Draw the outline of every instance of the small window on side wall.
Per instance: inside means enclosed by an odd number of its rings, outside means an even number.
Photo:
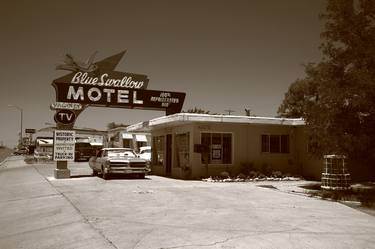
[[[278,153],[288,153],[290,152],[289,147],[290,147],[289,142],[289,135],[261,135],[261,152]]]

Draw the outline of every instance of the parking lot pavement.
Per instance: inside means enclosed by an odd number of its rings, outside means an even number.
[[[144,179],[113,178],[107,181],[100,178],[90,176],[91,172],[86,163],[70,163],[72,179],[53,179],[53,165],[37,165],[18,169],[18,171],[0,170],[0,184],[9,190],[17,187],[26,190],[15,191],[16,199],[1,190],[0,208],[5,211],[0,217],[0,225],[12,224],[0,236],[0,248],[166,248],[375,248],[375,218],[335,202],[324,201],[300,195],[294,195],[273,189],[257,187],[255,183],[215,183],[196,181],[186,181],[154,176],[148,176]],[[24,247],[15,241],[41,245],[38,247]],[[56,243],[59,247],[51,246],[57,233]],[[45,231],[48,235],[39,238]],[[25,214],[27,209],[31,215]]]
[[[22,157],[14,157],[1,165],[0,170],[0,247],[5,249],[22,248],[32,249],[57,248],[88,249],[115,248],[108,240],[87,222],[78,210],[59,192],[38,172],[38,166],[31,166],[24,163]],[[47,167],[53,170],[51,163],[50,165],[42,165],[42,169]]]

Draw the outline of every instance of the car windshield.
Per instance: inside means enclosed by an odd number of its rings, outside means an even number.
[[[132,158],[136,157],[135,153],[133,151],[127,150],[109,150],[108,152],[107,150],[105,155],[109,157],[124,158]]]
[[[146,150],[142,150],[141,153],[142,154],[147,153],[151,153],[151,149],[144,149]]]

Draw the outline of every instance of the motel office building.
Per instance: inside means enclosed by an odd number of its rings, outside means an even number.
[[[127,132],[151,132],[152,156],[152,174],[184,179],[193,179],[210,176],[216,176],[225,171],[234,176],[240,173],[243,164],[252,164],[255,171],[265,167],[273,171],[280,171],[284,173],[298,174],[308,178],[320,179],[322,166],[322,161],[315,158],[308,152],[307,136],[305,132],[305,125],[303,119],[270,118],[264,117],[242,116],[195,114],[191,113],[179,113],[154,119],[127,127]],[[203,146],[208,149],[205,155],[197,152],[197,148]]]

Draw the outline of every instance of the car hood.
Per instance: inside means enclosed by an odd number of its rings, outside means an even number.
[[[110,157],[112,158],[107,158],[107,161],[114,162],[145,162],[145,160],[140,158],[120,158]]]

